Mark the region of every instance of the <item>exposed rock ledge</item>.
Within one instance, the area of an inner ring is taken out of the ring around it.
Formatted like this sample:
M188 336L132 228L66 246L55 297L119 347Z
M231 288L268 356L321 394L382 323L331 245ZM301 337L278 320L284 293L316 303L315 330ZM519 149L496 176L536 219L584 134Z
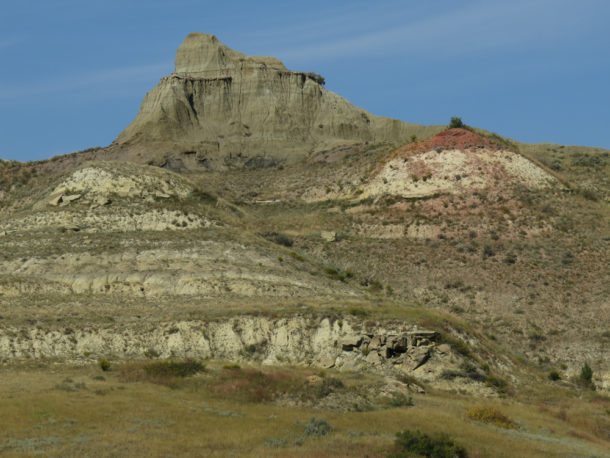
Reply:
M76 330L71 328L55 329L5 327L0 329L0 357L5 359L24 358L58 357L76 360L87 358L139 358L143 357L210 358L238 361L255 360L267 365L292 364L346 370L374 370L381 373L394 374L404 373L426 382L444 384L441 375L444 370L457 369L464 360L447 345L438 343L438 333L404 323L385 324L298 316L287 318L270 318L258 316L238 316L220 321L185 321L143 326L139 328L114 326L105 328L91 327ZM492 391L469 381L471 391Z

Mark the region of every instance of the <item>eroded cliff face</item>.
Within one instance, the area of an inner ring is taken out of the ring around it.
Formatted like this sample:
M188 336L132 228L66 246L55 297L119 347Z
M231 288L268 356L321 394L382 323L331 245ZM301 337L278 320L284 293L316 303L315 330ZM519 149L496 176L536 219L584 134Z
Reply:
M164 79L145 97L137 117L117 138L115 147L135 160L144 160L174 169L219 168L230 166L261 167L284 161L300 160L308 154L347 142L405 142L413 134L420 136L438 132L439 128L404 123L400 121L371 115L324 88L314 74L287 70L279 60L268 57L250 57L226 47L215 36L197 33L189 35L177 51L174 73Z
M91 326L80 329L62 328L57 329L6 327L0 328L0 354L9 358L34 358L57 357L76 361L91 358L211 358L239 362L255 361L267 365L287 364L323 368L333 368L344 371L369 371L389 375L408 375L416 380L445 388L459 386L467 391L484 395L494 395L494 390L477 380L469 379L449 381L443 374L449 370L459 371L465 359L448 345L441 343L439 333L404 322L385 323L379 322L363 322L349 318L339 319L299 316L280 318L242 315L215 321L192 320L160 323L136 327L111 325L107 327ZM496 364L505 369L510 362L497 360ZM483 372L475 366L470 370Z

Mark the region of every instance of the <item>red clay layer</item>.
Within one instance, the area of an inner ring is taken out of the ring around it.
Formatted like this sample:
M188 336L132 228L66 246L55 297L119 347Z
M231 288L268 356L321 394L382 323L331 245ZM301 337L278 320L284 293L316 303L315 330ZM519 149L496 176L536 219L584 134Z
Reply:
M489 139L468 130L460 128L454 128L442 132L424 141L417 142L409 145L403 150L408 151L427 151L438 148L443 149L457 149L461 150L483 148L495 150L500 149L500 145Z

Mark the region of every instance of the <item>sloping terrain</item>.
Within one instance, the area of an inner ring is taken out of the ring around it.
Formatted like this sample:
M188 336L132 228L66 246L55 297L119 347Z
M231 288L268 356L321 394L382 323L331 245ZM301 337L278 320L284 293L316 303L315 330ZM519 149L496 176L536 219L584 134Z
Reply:
M609 151L588 148L521 144L478 129L415 126L370 115L324 89L319 75L289 71L275 58L248 57L219 43L213 35L193 34L178 49L175 71L147 95L137 117L112 145L32 163L0 162L0 370L30 379L40 369L22 362L52 360L83 367L109 359L124 372L94 379L98 390L117 407L123 401L113 383L140 383L142 359L209 358L228 362L190 382L169 384L212 402L234 403L237 393L248 393L249 416L272 405L288 409L315 408L346 412L372 411L366 418L388 419L383 409L409 406L409 394L426 411L472 445L475 454L489 455L491 444L502 444L504 457L517 449L536 457L554 453L601 455L610 441L607 392L610 388L610 280ZM222 457L237 446L241 454L259 456L276 447L278 456L294 455L304 442L310 456L384 455L392 451L387 434L346 435L344 430L333 433L341 445L322 452L303 439L276 438L246 451L235 443L199 448ZM464 405L483 399L516 416L506 431L484 424L464 427ZM77 449L57 438L29 445L20 437L0 442L0 450L85 454L99 447ZM56 380L58 391L85 392L85 382ZM269 366L288 366L292 375L270 373ZM35 383L32 399L51 395ZM146 385L147 396L165 396L158 388ZM232 373L236 361L255 368ZM128 445L108 454L133 453ZM20 407L10 400L5 406L12 412ZM34 428L30 418L14 421ZM160 379L151 376L145 383L158 384ZM5 389L24 394L23 387Z

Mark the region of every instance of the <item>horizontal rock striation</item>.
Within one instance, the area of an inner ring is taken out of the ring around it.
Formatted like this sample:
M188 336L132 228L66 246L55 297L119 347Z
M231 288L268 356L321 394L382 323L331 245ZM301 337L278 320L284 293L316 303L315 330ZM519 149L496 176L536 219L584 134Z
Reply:
M251 57L228 48L211 35L195 33L189 35L178 49L175 62L175 72L164 78L144 99L137 117L118 137L114 146L134 160L144 160L173 169L183 169L268 166L283 161L295 161L316 150L322 150L346 142L404 142L413 134L420 136L438 132L439 128L404 123L400 121L371 115L324 88L318 75L287 70L278 59L267 57Z
M424 382L443 384L443 370L458 368L462 358L447 345L439 343L438 332L420 329L407 323L364 323L356 320L320 318L297 316L286 318L242 315L216 321L179 321L145 325L137 327L88 327L80 329L66 328L48 329L38 328L0 327L0 357L9 359L57 357L78 360L89 358L210 358L233 361L258 361L265 365L291 364L351 371L372 370L390 375L408 374ZM470 383L470 389L492 395L492 390Z

